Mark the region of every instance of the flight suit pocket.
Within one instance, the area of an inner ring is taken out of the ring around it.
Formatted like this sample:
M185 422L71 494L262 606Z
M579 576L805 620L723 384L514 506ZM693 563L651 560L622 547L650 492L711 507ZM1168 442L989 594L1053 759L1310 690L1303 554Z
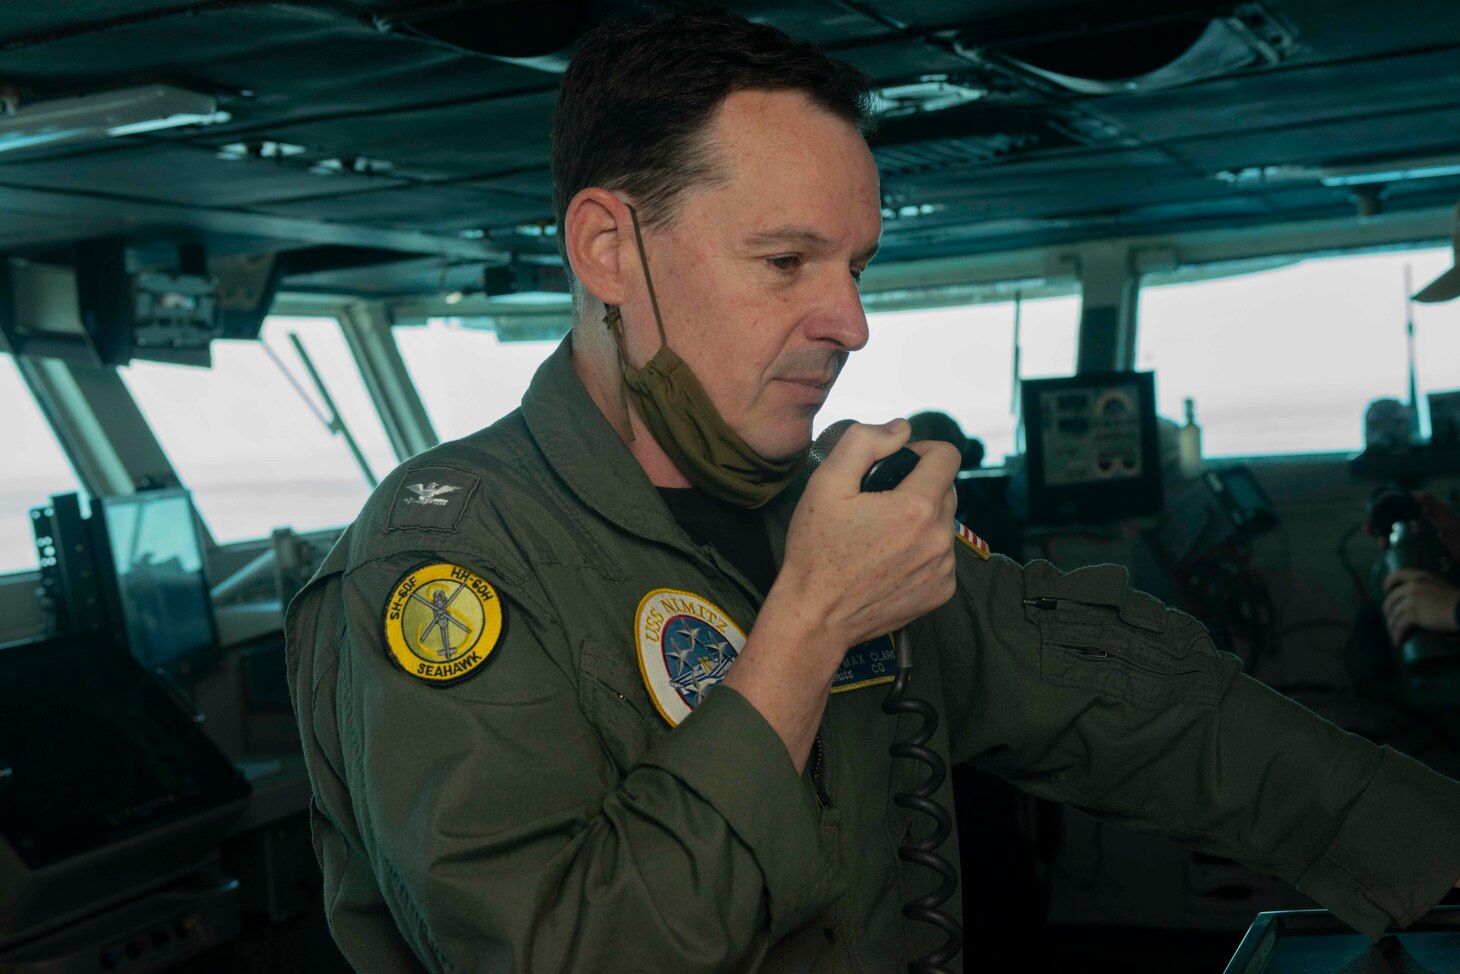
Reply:
M1040 673L1045 682L1064 687L1088 689L1143 709L1158 710L1177 703L1215 703L1220 680L1215 650L1204 628L1198 622L1143 593L1126 589L1127 571L1119 566L1096 566L1059 576L1054 570L1029 572L1025 596L1026 612L1040 629Z
M620 770L625 772L640 760L644 754L669 727L649 700L634 658L622 647L616 649L585 639L581 653L579 686L580 706L597 731L604 748Z

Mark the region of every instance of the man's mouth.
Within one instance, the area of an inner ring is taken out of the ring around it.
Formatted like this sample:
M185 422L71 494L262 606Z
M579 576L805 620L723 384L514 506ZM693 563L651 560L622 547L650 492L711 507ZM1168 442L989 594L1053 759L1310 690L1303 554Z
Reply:
M818 375L816 376L793 376L783 377L779 380L787 385L794 396L802 401L819 404L824 401L835 378Z

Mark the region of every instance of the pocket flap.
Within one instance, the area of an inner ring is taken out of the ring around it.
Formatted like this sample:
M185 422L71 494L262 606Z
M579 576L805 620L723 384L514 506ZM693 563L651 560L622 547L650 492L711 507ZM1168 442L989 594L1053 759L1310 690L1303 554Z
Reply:
M1100 565L1077 569L1064 574L1047 562L1034 562L1025 569L1025 596L1027 600L1047 599L1118 608L1122 603L1126 589L1128 574L1124 567L1117 565Z
M1073 622L1095 621L1089 611L1082 611L1080 607L1101 607L1115 611L1122 623L1151 632L1164 632L1167 624L1167 609L1158 599L1128 588L1129 574L1125 567L1113 564L1085 567L1062 575L1051 565L1042 562L1033 564L1026 569L1025 596L1028 602L1044 601L1053 603L1056 618Z

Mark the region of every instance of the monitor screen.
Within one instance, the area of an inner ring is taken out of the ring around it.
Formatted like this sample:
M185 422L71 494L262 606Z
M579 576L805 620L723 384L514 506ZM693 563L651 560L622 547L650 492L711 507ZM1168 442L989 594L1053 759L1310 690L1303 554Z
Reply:
M1091 523L1160 510L1162 493L1155 413L1153 373L1126 372L1026 381L1022 385L1031 522L1041 524Z
M216 653L217 639L199 535L190 497L185 490L168 489L100 499L106 545L114 572L122 632L133 655L145 666L184 676Z

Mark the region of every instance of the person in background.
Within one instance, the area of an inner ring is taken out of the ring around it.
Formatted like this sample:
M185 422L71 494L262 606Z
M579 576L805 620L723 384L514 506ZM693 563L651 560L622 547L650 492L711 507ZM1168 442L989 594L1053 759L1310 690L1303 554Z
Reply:
M1390 641L1399 646L1414 628L1453 633L1460 631L1460 588L1453 581L1435 573L1411 568L1402 568L1388 574L1384 580L1383 614ZM1418 492L1413 495L1424 516L1444 546L1453 564L1460 565L1460 518L1454 510L1434 495ZM1387 549L1388 538L1378 537L1381 549Z
M980 440L966 436L958 422L945 412L937 411L923 411L907 417L911 428L911 441L939 441L951 444L959 451L961 459L960 472L980 468L985 453L984 446Z
M1004 476L974 477L961 476L967 472L981 469L986 450L981 440L966 435L956 420L946 413L939 411L923 411L907 418L911 428L911 441L933 441L949 443L960 452L959 476L954 485L957 498L956 515L958 520L985 540L993 549L1016 557L1023 548L1023 526L1011 509L1008 498L1009 478Z

